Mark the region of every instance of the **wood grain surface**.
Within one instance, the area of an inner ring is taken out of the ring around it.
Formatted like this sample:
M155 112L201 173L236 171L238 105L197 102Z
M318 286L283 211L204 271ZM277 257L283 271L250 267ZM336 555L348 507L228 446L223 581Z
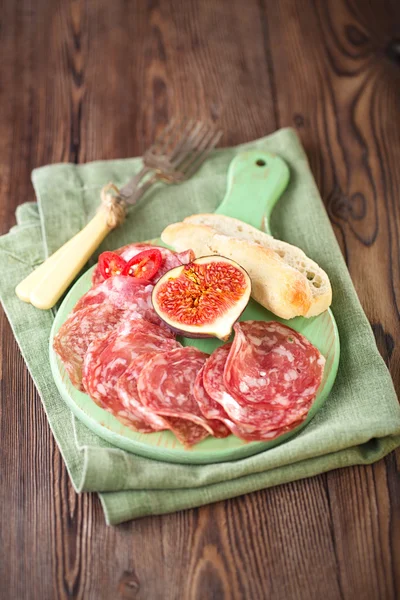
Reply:
M218 118L225 131L224 145L247 141L288 125L296 127L305 146L321 193L362 303L375 332L378 345L400 392L400 103L400 2L394 0L19 0L2 0L0 15L0 229L3 234L14 224L16 205L35 198L29 176L35 166L62 161L78 162L140 155L172 115L190 111L194 116ZM393 453L373 466L348 468L198 509L160 517L146 518L113 528L107 527L96 495L75 495L36 392L5 317L1 313L0 492L0 597L7 599L226 599L383 600L400 598L400 505L399 454Z

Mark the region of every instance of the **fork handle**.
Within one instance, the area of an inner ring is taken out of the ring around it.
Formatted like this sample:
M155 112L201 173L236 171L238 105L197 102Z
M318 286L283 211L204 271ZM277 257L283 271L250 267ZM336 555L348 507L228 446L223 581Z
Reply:
M151 177L146 180L141 186L138 186L127 200L128 205L135 205L138 201L153 184L157 182L160 178L158 174L154 173Z
M152 169L144 164L142 168L120 191L120 195L129 203L131 203L130 199L137 190L141 181Z
M111 230L107 223L108 217L106 212L101 208L85 227L54 254L47 259L43 264L17 286L16 291L19 298L41 309L47 309L52 308L100 244Z
M15 291L17 296L23 301L31 304L40 309L48 309L54 306L66 289L107 235L111 229L107 224L108 217L104 210L100 209L93 219L78 233L48 258L16 287ZM127 201L130 205L135 204L150 187L160 178L155 173L140 186L135 188ZM144 166L130 183L136 185L150 169Z
M30 298L32 290L36 287L45 276L47 272L51 267L52 264L55 264L74 242L76 236L74 236L54 253L50 256L36 268L22 281L16 286L15 291L19 299L30 304Z

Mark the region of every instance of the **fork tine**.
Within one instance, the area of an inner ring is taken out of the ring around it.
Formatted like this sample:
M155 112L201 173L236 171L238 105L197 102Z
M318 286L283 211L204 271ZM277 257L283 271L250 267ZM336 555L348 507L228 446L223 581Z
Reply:
M207 135L209 131L209 126L203 122L198 122L190 138L180 154L176 156L174 160L172 165L174 169L180 170L182 169L182 165L189 159L193 152L197 152L201 146L202 142Z
M179 171L184 172L187 167L191 164L198 154L204 150L207 146L209 139L211 139L215 130L208 125L203 123L201 127L196 140L190 152L187 153L176 167Z
M171 154L175 152L175 148L185 142L189 135L192 127L193 121L185 118L179 120L179 126L174 128L174 129L162 145L157 154L149 155L149 158L154 157L161 162L165 162L169 164Z
M193 149L194 152L198 152L202 150L205 144L206 145L207 145L207 141L212 135L215 131L214 127L208 123L204 123L204 124Z
M176 159L191 148L193 144L192 144L191 140L195 133L197 125L194 120L190 120L182 135L177 140L176 145L172 148L170 153L168 156L169 164L173 167Z
M204 160L202 156L207 150L211 151L220 139L222 132L215 129L215 124L184 118L173 118L143 157L144 164L157 172L161 178L170 180L175 177L180 180L188 177L187 173L193 173Z
M176 118L174 117L164 128L160 134L155 140L151 146L145 153L146 155L149 153L156 153L159 147L174 128L176 125Z
M183 119L178 120L174 118L165 128L151 147L143 156L144 165L141 171L134 176L121 190L121 194L129 204L134 205L143 194L155 181L160 180L170 184L182 182L190 177L197 170L217 144L223 134L222 130L216 128L215 124L209 124L199 121ZM154 174L141 185L138 184L151 170Z
M169 158L169 161L172 168L174 168L182 162L188 154L188 153L194 149L196 144L203 124L199 122L192 121L193 126L191 131L189 131L188 135L180 141Z
M206 159L210 153L214 150L221 138L224 132L220 131L215 134L214 138L210 141L209 145L198 156L192 163L191 165L187 166L185 171L183 175L185 179L189 178L198 170L201 165Z
M158 137L153 145L146 154L151 155L161 155L167 153L169 147L176 137L180 137L187 126L187 119L183 117L178 119L174 118L171 122L163 131L159 137Z
M181 174L184 179L190 178L193 173L198 169L218 143L221 138L223 134L222 130L214 130L204 139L202 144L198 151L191 156L189 161L185 164L181 170Z
M195 146L199 131L202 125L202 123L190 120L186 125L182 133L179 131L176 136L175 145L172 144L171 148L164 152L164 155L159 157L161 161L158 167L166 172L168 172L175 170L176 165L183 161L188 154Z

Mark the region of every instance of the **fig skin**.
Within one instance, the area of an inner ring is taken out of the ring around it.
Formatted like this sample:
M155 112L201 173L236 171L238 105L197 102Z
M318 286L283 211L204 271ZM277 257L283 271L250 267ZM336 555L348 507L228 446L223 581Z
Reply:
M153 307L158 315L169 327L173 331L178 334L188 338L217 338L225 342L230 338L234 325L239 319L246 307L249 301L251 292L251 280L246 270L233 260L217 255L211 255L198 258L188 264L173 268L162 276L153 289L152 296ZM244 291L241 296L233 301L233 305L221 308L226 312L209 322L198 324L179 322L165 313L158 300L158 294L168 281L178 279L185 271L192 266L209 264L212 263L224 263L231 268L233 267L241 273L244 279Z

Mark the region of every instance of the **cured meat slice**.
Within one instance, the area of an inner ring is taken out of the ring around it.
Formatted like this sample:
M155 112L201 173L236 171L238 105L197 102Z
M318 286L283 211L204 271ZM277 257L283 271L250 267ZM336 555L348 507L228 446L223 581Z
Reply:
M90 344L95 340L102 339L110 333L118 325L125 312L107 304L100 306L89 306L78 311L72 313L61 327L54 339L53 348L62 361L73 385L78 389L83 390L82 381L82 367L85 354Z
M207 361L204 368L203 379L204 387L211 398L222 407L230 419L239 426L241 431L247 431L254 434L256 439L270 439L269 432L290 426L305 417L311 405L311 401L306 401L287 407L270 409L263 405L252 404L248 403L244 395L239 399L232 396L225 386L223 376L226 363L231 350L231 343L216 349Z
M150 408L142 404L139 395L137 387L137 380L142 370L146 364L156 353L144 353L132 362L117 382L116 391L128 413L132 410L135 414L139 414L154 430L163 430L167 429L171 430L184 445L189 446L200 441L206 437L208 433L205 429L189 421L172 417L166 417L155 414ZM223 422L218 428L221 437L228 433Z
M168 423L168 427L174 434L179 441L187 448L189 448L205 439L209 435L207 430L203 427L192 421L176 417L164 417L166 422Z
M101 374L101 368L99 364L100 356L107 346L112 343L118 343L119 338L121 342L121 346L125 352L124 357L127 357L127 365L129 361L129 352L132 352L135 358L143 352L147 352L150 346L154 354L159 351L160 344L165 338L172 342L172 344L166 344L168 348L180 346L180 344L169 338L167 332L156 325L149 322L143 319L128 319L119 323L112 333L102 338L93 341L88 347L84 359L82 385L85 390L93 389L97 382L101 383L102 379ZM129 344L134 335L135 341L134 347L130 350ZM102 407L103 404L99 397L98 402ZM95 370L100 370L100 377L99 377ZM126 311L122 314L126 317ZM156 344L156 351L153 344ZM95 395L92 398L96 400Z
M235 337L225 365L224 376L225 385L232 396L239 400L245 398L246 402L255 405L260 404L272 409L286 408L310 402L314 399L322 379L325 359L313 345L303 336L289 327L277 322L248 321L235 324Z
M140 304L143 313L151 307L151 294L153 287L151 284L145 285L138 283L132 278L120 275L117 275L105 280L100 284L90 289L85 295L81 297L73 310L76 311L84 307L91 305L108 303L122 309L133 309L136 304Z
M201 426L191 421L173 417L165 417L154 413L151 409L143 404L138 393L137 382L141 372L152 357L156 356L156 353L146 353L141 355L134 361L130 365L118 381L116 389L123 405L128 412L140 415L144 422L148 424L154 431L167 430L171 430L182 444L188 448L204 439L208 436L208 432Z
M159 270L155 276L152 281L154 284L167 272L173 268L177 267L181 265L190 263L195 259L195 255L193 251L189 250L179 253L175 253L167 249L159 247L163 257L163 262Z
M142 318L161 326L172 337L175 335L161 319L157 315L152 305L151 296L153 288L151 284L145 285L136 283L134 278L119 275L108 279L102 283L92 288L79 300L74 309L74 312L88 306L108 304L129 312L131 316L127 315L126 318Z
M95 340L90 343L87 349L83 359L82 374L82 390L88 393L87 386L92 385L91 380L91 376L94 370L95 369L91 369L91 365L96 365L98 358L109 343L109 338L112 332L109 333L109 334L101 338Z
M106 345L101 340L92 344L88 350L84 363L84 386L91 398L102 407L117 415L123 406L115 388L118 380L132 361L145 352L161 352L182 347L175 339L167 337L161 328L144 320L125 321L121 326L108 336Z
M203 376L205 367L204 364L196 378L194 389L194 395L203 415L209 419L216 419L221 421L225 424L232 434L241 439L248 442L255 441L266 441L271 440L281 435L287 431L296 427L301 421L294 423L290 426L285 427L274 430L267 429L265 430L252 428L237 422L231 419L223 407L208 394L204 386ZM221 382L222 380L222 372L221 374Z
M206 419L201 412L193 394L193 387L198 372L204 363L208 355L193 347L184 347L154 356L141 371L137 384L140 399L142 403L155 413L167 417L173 417L190 421L200 426L216 437L226 437L229 433L223 423ZM195 443L187 440L185 444L190 445Z
M135 244L130 244L125 246L121 248L116 252L122 256L126 262L135 256L140 252L150 249L157 248L161 250L158 246L152 244L142 243L137 243Z
M147 427L150 431L157 431L171 428L163 417L155 414L141 403L137 388L137 380L143 368L150 359L158 353L154 352L146 352L141 354L131 362L127 368L118 380L115 390L122 404L122 410L126 411L129 415L134 415L143 422L143 426L139 429L135 424L133 428L138 431L145 432L143 428Z
M195 256L193 251L189 250L177 253L163 247L142 243L134 243L113 251L116 254L120 255L127 262L132 258L142 251L155 248L159 249L162 255L163 259L162 265L156 275L152 280L153 284L157 282L159 278L171 269L182 264L186 264L194 260ZM93 272L92 279L92 285L94 286L105 281L105 279L97 265Z
M113 396L113 400L106 404L100 404L103 408L112 414L122 423L137 432L142 433L149 433L169 428L162 418L152 414L146 415L141 406L135 406L134 402L125 403L119 391L119 381L124 379L125 373L119 378L115 391L115 396ZM87 362L91 362L101 355L102 352L108 344L107 338L102 343L90 345L87 355L91 355ZM154 353L149 352L138 356L131 364L135 364L140 369ZM99 404L99 400L94 401Z
M174 253L179 260L181 264L188 264L194 260L196 259L195 254L193 250L192 249L188 249L188 250Z

